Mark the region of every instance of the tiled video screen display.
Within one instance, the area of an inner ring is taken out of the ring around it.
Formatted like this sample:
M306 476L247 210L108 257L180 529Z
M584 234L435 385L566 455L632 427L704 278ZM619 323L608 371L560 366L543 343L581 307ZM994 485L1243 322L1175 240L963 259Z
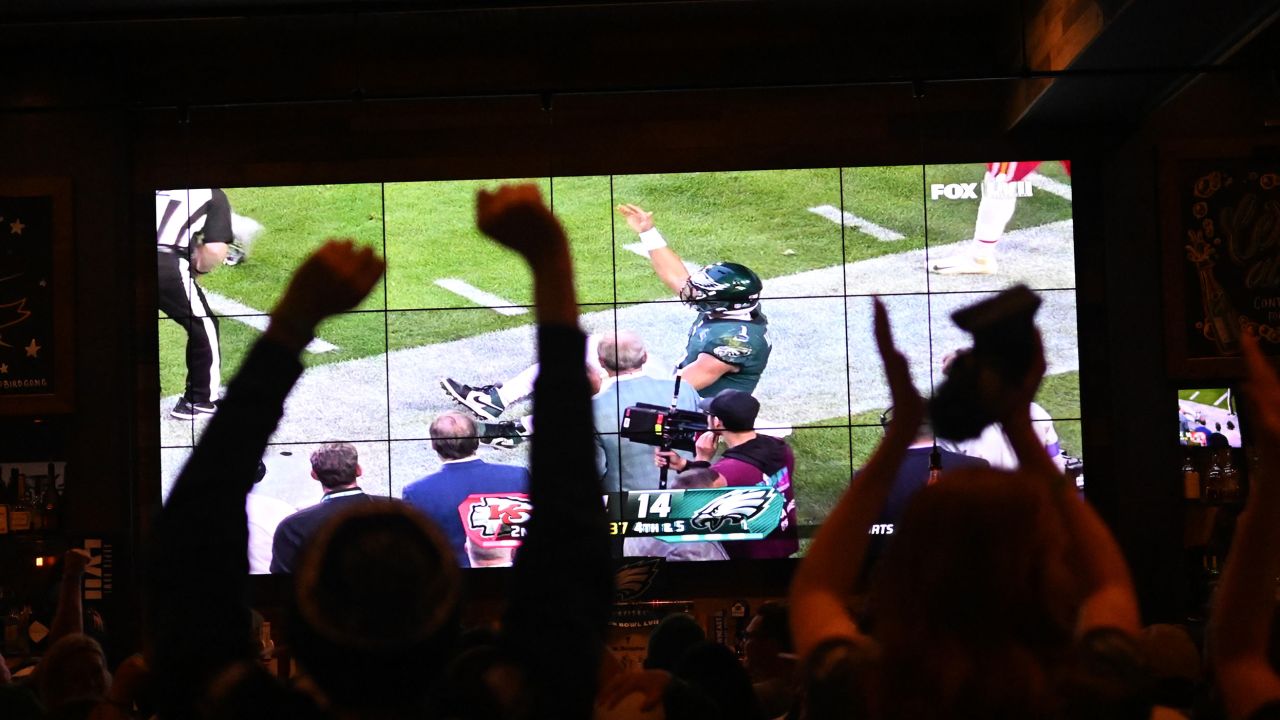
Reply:
M357 450L362 491L394 498L450 465L432 445L429 427L450 410L478 421L476 456L485 463L528 466L530 390L535 371L531 277L521 260L474 229L475 191L512 181L535 182L564 225L571 245L582 326L597 342L619 334L645 353L637 367L605 369L597 356L587 358L603 383L597 406L601 474L603 494L659 488L651 449L619 437L622 388L643 375L657 404L670 405L675 368L707 357L713 380L693 389L691 403L724 387L743 389L760 402L756 432L783 439L796 458L779 520L798 555L882 435L881 420L890 399L871 332L872 296L884 298L898 343L910 360L914 379L926 397L941 382L947 358L973 341L951 321L951 313L1020 282L1037 291L1043 302L1038 314L1049 367L1034 414L1049 451L1065 466L1081 456L1075 276L1070 163L1045 161L634 175L157 190L160 395L157 400L165 497L207 423L214 403L262 330L293 269L328 237L349 237L386 257L386 277L356 310L324 323L302 357L306 368L264 457L267 473L252 492L298 510L318 503L325 489L312 475L311 454L326 443L347 442ZM760 278L759 300L732 309L692 307L659 277L644 241L619 206L633 206L645 212L692 277L713 263L736 263ZM949 449L1008 467L1011 455L997 432ZM203 275L192 272L198 254L217 242L213 233L233 240ZM688 559L737 557L708 539ZM230 212L229 231L214 217L224 198ZM646 555L627 538L617 552Z

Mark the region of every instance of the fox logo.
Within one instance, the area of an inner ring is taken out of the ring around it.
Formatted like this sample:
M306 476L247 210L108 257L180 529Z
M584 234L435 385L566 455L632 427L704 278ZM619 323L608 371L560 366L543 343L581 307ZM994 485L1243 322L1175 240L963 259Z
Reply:
M524 536L524 524L528 522L532 507L528 500L522 497L493 495L483 497L471 504L468 517L470 527L478 531L484 539L493 539L518 538Z
M727 524L744 525L749 520L762 512L774 495L772 488L748 487L724 493L706 504L692 515L689 523L696 529L713 533L718 532Z

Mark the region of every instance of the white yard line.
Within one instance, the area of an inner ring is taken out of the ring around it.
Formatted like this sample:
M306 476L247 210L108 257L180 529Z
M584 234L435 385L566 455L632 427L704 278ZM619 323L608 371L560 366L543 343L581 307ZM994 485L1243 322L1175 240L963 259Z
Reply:
M1213 403L1216 406L1221 406L1224 401L1227 400L1230 394L1228 390Z
M501 297L476 288L462 280L453 278L443 278L436 280L434 284L482 306L487 307L502 315L509 316L523 315L528 313L528 307L516 307L514 303Z
M232 299L207 290L203 290L210 307L222 319L229 319L237 321L256 329L261 332L265 332L268 322L268 315L258 310ZM314 354L336 351L338 347L320 338L315 338L307 345L306 350Z
M1030 173L1023 179L1034 187L1058 196L1072 202L1072 186L1042 175L1038 173Z
M809 211L837 223L853 228L871 236L883 242L890 242L904 239L904 235L888 228L883 227L863 218L859 217L830 205L823 205L809 208Z
M624 249L642 257L649 258L648 252L640 242L628 244L623 246ZM684 266L691 274L696 271L703 267L688 261L683 261Z

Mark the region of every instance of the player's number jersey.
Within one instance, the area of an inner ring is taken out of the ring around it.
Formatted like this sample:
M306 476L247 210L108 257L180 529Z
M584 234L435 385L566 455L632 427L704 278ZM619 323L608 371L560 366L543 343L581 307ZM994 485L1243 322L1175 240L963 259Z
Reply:
M705 353L740 369L735 373L726 373L698 393L703 397L710 397L724 389L735 389L750 393L754 391L768 362L771 351L771 344L767 335L768 323L762 312L756 310L748 320L732 318L717 318L708 313L700 313L691 328L682 367L694 363L700 354Z

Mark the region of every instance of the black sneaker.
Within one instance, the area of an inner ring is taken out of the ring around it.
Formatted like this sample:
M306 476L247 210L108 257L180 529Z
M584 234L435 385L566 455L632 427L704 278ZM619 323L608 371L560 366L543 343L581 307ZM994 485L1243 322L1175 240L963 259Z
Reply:
M468 409L483 421L496 421L505 409L505 405L501 399L496 385L472 386L461 383L450 378L443 378L440 383L441 387L451 399Z
M525 429L520 420L515 421L502 421L491 423L482 422L477 424L480 437L480 443L502 449L513 449L525 441Z
M191 420L199 416L212 416L218 408L214 402L190 402L184 397L178 399L178 401L170 413L171 417L183 420Z

